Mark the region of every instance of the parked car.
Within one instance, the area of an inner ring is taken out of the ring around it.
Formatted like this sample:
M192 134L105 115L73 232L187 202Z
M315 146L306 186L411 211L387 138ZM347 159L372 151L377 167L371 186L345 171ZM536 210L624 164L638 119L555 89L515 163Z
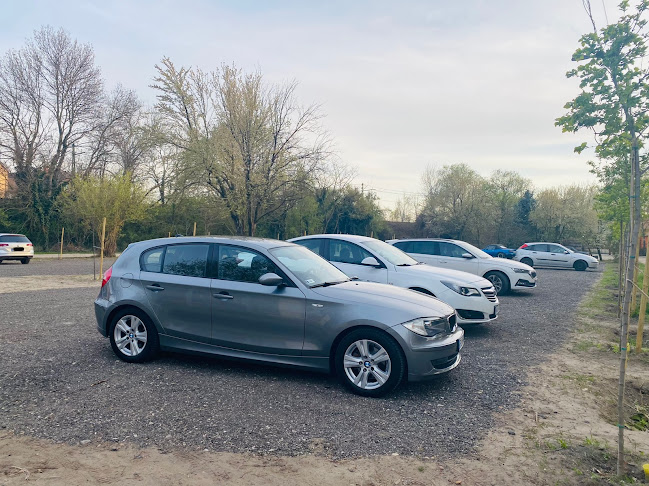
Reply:
M483 251L493 257L504 258L512 259L515 254L515 249L508 248L501 244L493 244L485 247Z
M513 290L534 288L537 283L537 274L534 269L524 264L500 258L494 258L471 244L459 240L441 239L409 239L407 240L390 240L389 243L404 251L416 260L433 266L466 272L484 277L492 283L498 295L506 293Z
M515 260L530 266L537 267L550 267L573 268L578 271L584 271L588 268L597 269L599 265L598 259L586 254L573 252L567 248L557 243L537 242L525 243L516 250Z
M34 255L33 243L24 235L20 234L0 233L0 264L4 261L13 260L19 261L23 264L29 264Z
M270 239L214 237L181 237L145 241L129 245L103 277L101 290L95 302L98 331L108 338L116 355L126 362L141 362L153 358L160 348L304 368L325 372L334 371L345 386L357 394L374 397L387 393L405 380L413 381L425 379L453 370L460 362L465 333L458 325L453 307L420 293L392 286L354 281L328 262L302 246Z
M351 235L322 234L296 238L289 241L302 245L328 260L350 277L357 277L361 280L387 284L412 289L435 297L455 308L459 324L482 323L497 319L499 302L494 287L488 280L463 272L436 268L421 264L400 250L382 241L373 238Z

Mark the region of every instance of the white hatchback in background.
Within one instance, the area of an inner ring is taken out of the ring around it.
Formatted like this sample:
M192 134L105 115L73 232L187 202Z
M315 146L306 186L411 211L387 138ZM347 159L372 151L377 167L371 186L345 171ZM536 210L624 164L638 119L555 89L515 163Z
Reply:
M420 264L400 250L382 241L368 237L352 235L320 234L288 240L306 247L323 257L350 277L357 277L361 280L399 286L431 295L451 306L456 310L459 324L482 323L491 321L497 318L499 302L493 285L486 279L462 272L437 268Z
M407 253L418 261L437 267L467 272L484 277L491 282L499 295L506 293L511 290L527 289L536 287L537 281L537 272L529 266L522 263L501 258L495 258L480 249L466 242L457 240L428 238L424 239L389 240L388 242Z
M580 253L576 253L561 245L556 243L538 242L526 243L517 249L514 259L530 266L569 268L573 268L578 271L584 271L588 268L595 269L599 268L599 263L598 259L586 254Z
M0 263L6 260L16 260L21 261L22 264L28 264L33 257L34 253L32 242L25 236L20 234L0 233Z

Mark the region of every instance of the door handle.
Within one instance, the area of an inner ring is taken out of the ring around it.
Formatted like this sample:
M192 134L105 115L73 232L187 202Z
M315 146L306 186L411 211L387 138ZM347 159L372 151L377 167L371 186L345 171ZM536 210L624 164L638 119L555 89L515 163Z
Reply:
M162 287L158 284L153 284L151 285L147 285L146 288L148 289L156 292L164 290L164 287Z
M220 293L214 293L213 296L214 297L218 299L227 300L231 300L234 298L233 296L226 293L227 292L222 292Z

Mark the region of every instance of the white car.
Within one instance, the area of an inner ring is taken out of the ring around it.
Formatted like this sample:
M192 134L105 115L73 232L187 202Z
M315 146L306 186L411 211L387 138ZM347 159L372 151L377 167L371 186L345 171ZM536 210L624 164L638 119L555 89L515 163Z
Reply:
M523 263L517 262L502 258L495 258L478 248L463 241L447 239L405 239L387 241L419 261L432 266L462 271L482 276L491 282L499 295L512 290L535 288L537 282L537 273L533 268Z
M494 288L488 280L463 272L437 268L421 264L398 249L382 241L368 237L351 235L322 234L295 238L289 241L306 247L323 257L349 276L356 277L361 280L399 286L424 293L432 296L455 308L460 324L489 322L497 318L499 302Z
M584 271L588 268L595 269L599 268L599 263L598 259L586 254L574 252L563 246L556 243L536 242L526 243L517 249L514 259L530 266L572 268L578 271Z
M34 255L33 243L25 236L20 234L4 233L0 233L0 263L6 260L17 260L24 264L29 264Z

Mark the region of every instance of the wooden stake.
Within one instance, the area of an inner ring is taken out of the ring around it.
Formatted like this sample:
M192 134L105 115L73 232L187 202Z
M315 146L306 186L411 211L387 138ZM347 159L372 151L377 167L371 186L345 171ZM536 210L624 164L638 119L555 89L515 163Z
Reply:
M647 305L647 298L646 296L649 292L649 270L647 260L645 260L644 274L642 288L643 294L641 294L639 315L638 319L636 347L635 350L638 354L642 352L643 335L645 316Z
M635 259L634 281L638 281L639 269L640 245L642 236L640 230L638 233L638 237L636 246ZM631 302L630 311L632 313L636 310L637 302L637 288L633 285L632 294L632 298Z
M197 223L195 222L194 221L193 236L196 236L196 227Z
M60 248L59 260L63 259L62 258L63 247L64 233L64 227L62 227L61 237Z
M106 219L104 216L102 226L102 233L100 245L100 273L99 273L103 280L103 263L104 257L105 239Z

